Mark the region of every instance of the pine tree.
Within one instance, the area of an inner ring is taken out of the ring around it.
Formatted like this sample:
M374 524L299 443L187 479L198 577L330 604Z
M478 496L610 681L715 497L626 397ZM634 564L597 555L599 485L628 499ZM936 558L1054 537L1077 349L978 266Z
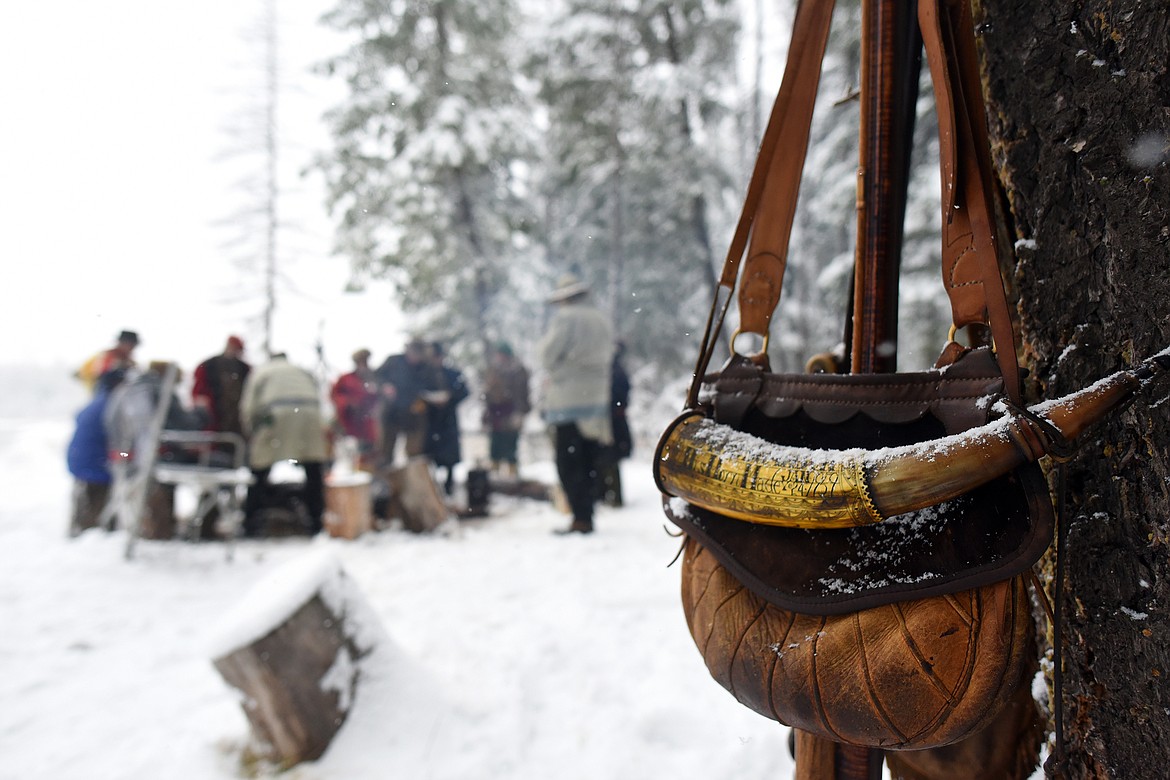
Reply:
M713 290L715 257L710 222L733 176L720 132L732 115L729 99L734 81L734 42L739 23L729 0L568 0L551 23L548 42L529 63L528 70L540 84L540 97L549 115L541 194L545 202L545 243L552 272L574 271L593 284L599 299L612 314L618 334L638 357L677 367L692 358Z
M335 250L350 260L357 280L365 276L391 278L396 284L403 307L437 323L431 335L471 342L498 333L499 298L509 298L510 270L532 227L532 210L525 193L525 175L534 145L531 105L517 80L518 10L513 0L342 0L324 18L324 23L355 38L352 47L322 65L325 74L343 78L350 92L345 102L329 113L334 149L317 160L327 179L329 208L338 217Z

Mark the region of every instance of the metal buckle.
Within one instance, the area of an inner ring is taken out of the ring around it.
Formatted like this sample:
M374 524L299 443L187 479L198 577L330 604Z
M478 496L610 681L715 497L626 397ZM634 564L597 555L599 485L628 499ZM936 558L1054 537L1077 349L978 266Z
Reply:
M756 358L762 356L766 356L769 342L769 334L766 332L762 334L747 331L737 328L732 335L730 342L730 349L733 356L744 357L750 359ZM762 342L758 350L750 354L739 351L736 346L736 342L741 335L752 335L760 338Z

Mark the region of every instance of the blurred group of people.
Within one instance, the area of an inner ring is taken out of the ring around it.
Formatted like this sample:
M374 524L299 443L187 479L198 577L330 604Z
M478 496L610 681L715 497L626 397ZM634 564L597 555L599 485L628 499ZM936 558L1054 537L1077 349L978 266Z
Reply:
M462 372L449 362L442 344L413 338L406 344L403 353L391 355L375 369L370 364L371 351L363 348L353 354L353 369L340 377L332 386L330 393L340 431L357 442L359 466L365 470L378 471L395 465L400 452L406 458L425 456L445 474L442 484L448 496L454 489L454 468L462 459L457 408L471 393Z
M276 354L255 369L246 360L243 339L230 335L222 352L200 362L193 372L189 405L173 389L166 416L154 429L197 430L240 436L253 477L245 508L244 535L262 533L261 511L272 502L270 470L279 461L294 460L304 471L303 501L312 533L321 529L324 506L324 472L343 439L355 447L353 467L379 474L408 458L425 457L442 473L440 484L448 496L455 491L455 468L462 460L458 407L471 393L463 372L449 362L442 344L414 338L374 369L370 350L362 348L352 353L353 367L327 388L334 415L322 408L320 384L310 371L291 364L285 354ZM122 331L112 347L93 356L75 374L93 393L91 400L79 413L66 460L75 480L71 534L99 525L118 467L134 468L153 444L147 442L169 364L155 361L142 369L133 358L140 339L134 331ZM517 439L530 406L527 370L515 358L509 344L495 344L485 377L484 419L491 432L491 458L503 472L517 475Z
M239 336L229 336L222 350L194 368L189 405L175 391L179 369L162 361L140 368L133 357L140 340L134 331L122 331L112 346L86 361L76 374L93 392L92 400L80 411L66 460L75 480L71 533L76 534L107 519L112 484L119 469L149 468L159 455L158 430L197 430L221 434L212 450L226 467L234 453L223 443L237 440L253 479L245 505L244 535L263 533L262 511L272 502L271 470L279 461L295 461L304 471L303 501L310 533L321 531L325 506L325 469L338 453L353 450L351 466L381 476L404 459L427 458L434 467L438 483L448 496L455 492L455 468L463 459L458 408L471 394L468 381L440 343L411 337L401 353L390 355L375 368L368 348L352 353L352 367L327 387L334 414L325 413L319 379L278 352L257 368L245 361L245 344ZM559 481L574 518L565 533L592 533L594 505L600 501L619 506L622 500L618 462L631 454L631 436L625 418L630 383L622 364L622 351L605 316L588 302L588 288L575 277L564 277L547 300L556 310L536 351L545 380L541 413L552 438ZM482 424L489 440L487 469L499 479L519 479L519 442L531 408L530 373L506 341L492 344L481 377ZM182 457L178 452L164 452L162 457Z

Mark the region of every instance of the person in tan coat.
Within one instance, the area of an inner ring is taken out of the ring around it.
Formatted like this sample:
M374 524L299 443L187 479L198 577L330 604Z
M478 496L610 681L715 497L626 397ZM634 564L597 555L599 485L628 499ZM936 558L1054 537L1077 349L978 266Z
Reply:
M547 330L537 346L537 353L547 379L541 413L553 437L558 476L573 516L571 525L561 533L593 533L594 506L598 493L601 448L612 443L612 426L610 410L611 374L615 338L608 318L588 301L589 288L574 275L565 275L547 299L556 309Z
M293 460L303 468L305 476L305 502L309 515L309 532L321 531L324 508L324 466L327 456L326 436L317 382L309 372L290 363L284 353L277 353L266 363L250 372L243 386L240 412L244 429L249 438L249 464L255 479L246 500L245 536L256 536L260 531L258 513L266 504L269 487L268 478L272 465L281 460Z

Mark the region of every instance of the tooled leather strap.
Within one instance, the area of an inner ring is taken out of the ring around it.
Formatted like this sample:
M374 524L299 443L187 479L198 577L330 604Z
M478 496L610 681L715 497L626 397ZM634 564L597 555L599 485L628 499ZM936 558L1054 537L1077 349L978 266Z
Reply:
M709 313L687 400L687 407L694 406L722 326L750 236L756 248L766 235L775 251L771 254L754 253L757 259L745 273L747 292L741 292L741 329L766 335L768 321L778 303L794 209L807 147L813 109L835 0L801 0L797 8L788 56L780 90L773 106L752 173L742 209L721 273L718 290ZM768 216L778 211L788 215L776 221L756 220L762 202L768 203ZM777 146L785 144L785 154L776 154ZM793 144L798 144L800 154L790 154Z
M743 268L739 298L741 331L767 334L768 324L779 298L798 192L808 145L812 116L835 0L801 0L794 21L792 41L781 85L760 150L738 226L725 263L721 283L732 289L735 285L739 264L750 234L750 244Z
M935 90L939 128L942 189L943 282L951 303L953 324L958 328L973 324L989 324L1008 398L1019 405L1021 392L1015 349L1016 340L999 270L992 202L991 163L970 8L965 0L919 0L919 23Z
M920 0L919 21L934 82L939 123L943 224L943 277L957 328L976 323L990 324L999 366L1011 401L1020 402L1019 371L1014 350L1016 341L999 272L990 199L990 160L971 18L963 0ZM739 296L741 331L767 335L770 318L779 301L797 195L807 149L812 113L834 4L833 0L803 0L798 7L784 76L754 168L741 214L721 273L720 287L733 291L750 235L751 242ZM723 323L716 296L688 400L693 401L714 349L713 334ZM782 142L783 153L775 154Z

